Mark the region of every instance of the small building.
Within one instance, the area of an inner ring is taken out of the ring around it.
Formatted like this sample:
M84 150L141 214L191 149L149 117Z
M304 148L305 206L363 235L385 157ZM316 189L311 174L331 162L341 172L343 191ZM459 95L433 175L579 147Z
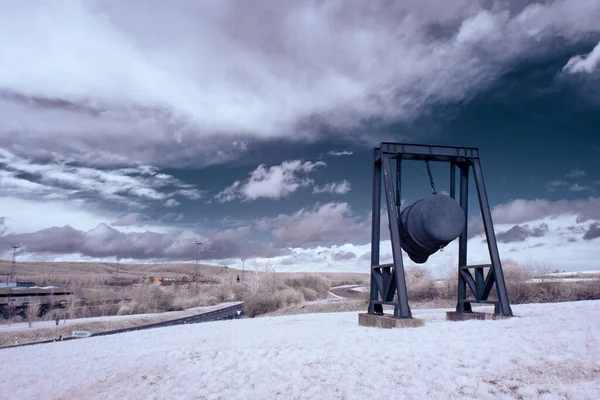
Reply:
M69 298L74 292L54 286L47 286L41 287L33 285L29 282L18 282L11 284L5 284L0 287L0 312L3 318L8 318L14 315L23 315L31 302L37 303L39 308L39 313L43 314L52 309L59 308L66 308Z

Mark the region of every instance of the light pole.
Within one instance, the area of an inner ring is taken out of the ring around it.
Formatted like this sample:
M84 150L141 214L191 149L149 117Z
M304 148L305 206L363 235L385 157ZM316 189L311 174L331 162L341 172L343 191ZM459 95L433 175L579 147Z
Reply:
M244 277L244 270L245 270L244 268L245 258L243 258L241 259L242 263L242 281Z
M198 293L198 283L199 267L200 247L201 244L202 246L202 242L198 241L196 241L197 249L196 262L195 271L195 275L194 279L195 283L195 291L197 295Z
M16 244L12 246L13 248L13 256L11 270L11 283L14 283L14 275L16 263L16 252L19 247L20 249L20 244Z

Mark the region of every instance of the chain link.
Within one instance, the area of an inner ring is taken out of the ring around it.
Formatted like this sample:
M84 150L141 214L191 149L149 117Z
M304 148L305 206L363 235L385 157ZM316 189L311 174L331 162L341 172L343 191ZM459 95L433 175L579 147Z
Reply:
M432 194L436 194L436 191L432 175L430 167L429 162L428 160L425 160L425 163L427 170L432 191Z

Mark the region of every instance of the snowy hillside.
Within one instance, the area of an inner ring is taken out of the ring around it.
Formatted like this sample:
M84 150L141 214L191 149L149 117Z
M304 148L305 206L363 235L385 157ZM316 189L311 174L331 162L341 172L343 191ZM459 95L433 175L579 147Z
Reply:
M444 310L414 310L415 316L425 318L426 326L418 328L385 330L358 326L356 312L333 314L314 314L248 319L163 328L102 337L0 350L5 367L0 377L0 398L93 399L205 399L386 399L391 398L438 399L548 398L599 399L600 393L600 301L583 301L571 303L519 305L513 306L516 318L494 321L446 322Z

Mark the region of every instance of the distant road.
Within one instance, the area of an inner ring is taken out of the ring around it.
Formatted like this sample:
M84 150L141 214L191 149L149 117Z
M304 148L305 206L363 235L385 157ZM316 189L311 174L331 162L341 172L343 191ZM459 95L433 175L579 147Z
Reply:
M331 292L337 296L345 298L355 299L357 298L364 297L364 293L356 290L351 290L365 285L344 285L346 286L336 287L330 288L330 292Z

